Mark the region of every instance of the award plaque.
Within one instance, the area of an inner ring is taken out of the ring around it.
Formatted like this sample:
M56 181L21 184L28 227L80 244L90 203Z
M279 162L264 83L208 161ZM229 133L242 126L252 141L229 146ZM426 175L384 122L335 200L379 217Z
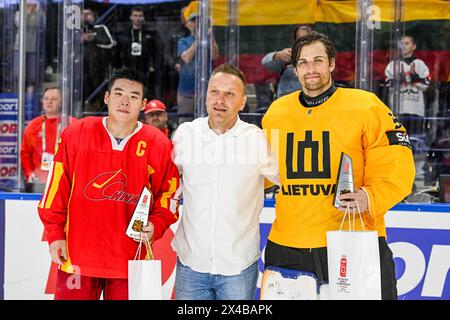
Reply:
M139 200L135 208L133 213L132 218L129 223L126 233L128 236L137 240L141 240L141 234L143 227L147 225L151 201L151 193L145 185L140 195Z
M334 206L339 209L340 202L337 197L342 194L347 193L354 193L353 174L353 169L352 160L349 156L342 152L341 156L337 181L336 190L334 198Z

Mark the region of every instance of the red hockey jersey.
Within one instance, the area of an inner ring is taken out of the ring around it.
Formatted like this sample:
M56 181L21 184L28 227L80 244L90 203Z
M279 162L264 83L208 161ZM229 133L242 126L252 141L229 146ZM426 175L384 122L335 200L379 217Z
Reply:
M60 269L70 273L76 272L86 276L106 278L127 278L127 262L134 258L137 248L137 243L125 234L126 230L143 187L147 186L153 194L149 220L155 225L154 240L161 238L165 230L178 219L178 209L180 193L179 173L171 158L172 143L159 129L140 123L132 134L119 143L106 129L106 118L89 117L81 120L66 129L60 139L46 188L38 207L39 214L47 232L49 242L67 239L68 260Z

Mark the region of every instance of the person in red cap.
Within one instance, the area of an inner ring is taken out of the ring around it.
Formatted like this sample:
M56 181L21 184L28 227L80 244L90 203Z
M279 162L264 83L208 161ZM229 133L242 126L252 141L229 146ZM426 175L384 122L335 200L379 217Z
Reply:
M166 107L164 103L160 101L155 99L148 102L144 110L144 123L154 126L158 128L169 138L169 130L167 124L168 120L168 116L166 111Z

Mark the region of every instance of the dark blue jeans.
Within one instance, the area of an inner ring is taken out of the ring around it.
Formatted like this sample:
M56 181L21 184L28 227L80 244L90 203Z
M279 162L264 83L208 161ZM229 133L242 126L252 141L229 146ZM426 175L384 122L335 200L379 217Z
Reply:
M175 298L178 300L250 300L254 299L258 276L259 272L258 267L258 260L237 275L230 276L215 274L196 272L189 267L184 265L178 260L177 262L175 292Z

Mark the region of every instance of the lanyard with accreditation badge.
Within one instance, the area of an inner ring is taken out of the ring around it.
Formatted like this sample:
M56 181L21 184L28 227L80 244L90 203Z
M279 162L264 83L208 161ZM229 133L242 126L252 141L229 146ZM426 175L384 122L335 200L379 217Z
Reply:
M53 161L54 154L52 154L46 151L46 128L45 119L44 117L42 124L42 136L41 134L42 142L42 152L43 150L41 161L41 170L45 171L49 171ZM58 145L58 139L60 135L61 131L61 121L59 121L57 128L55 144L54 153L56 153Z
M141 56L142 54L142 29L139 30L138 37L138 42L135 41L134 36L134 32L132 27L131 29L131 35L132 39L131 48L131 55L134 56Z

